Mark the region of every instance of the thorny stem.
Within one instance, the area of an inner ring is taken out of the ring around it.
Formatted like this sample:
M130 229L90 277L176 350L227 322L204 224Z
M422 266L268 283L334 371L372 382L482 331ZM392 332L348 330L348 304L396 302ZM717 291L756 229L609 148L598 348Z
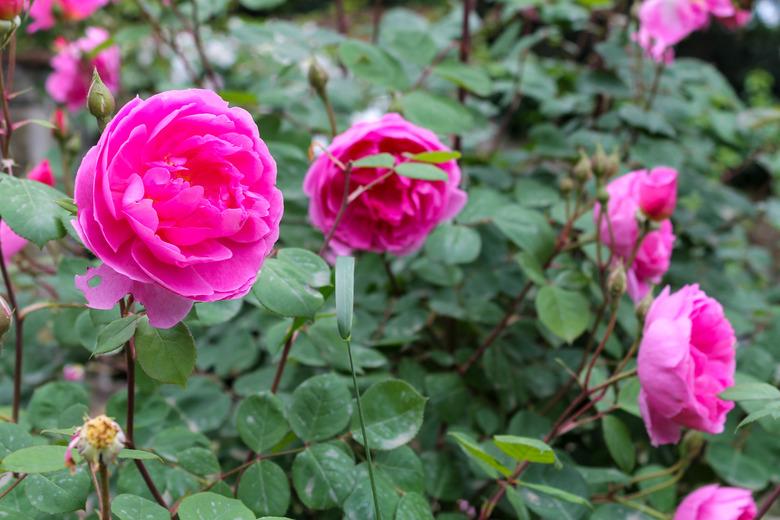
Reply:
M359 416L361 431L367 462L368 471L372 493L375 516L376 520L381 520L381 515L378 502L378 495L376 487L370 445L365 426L365 420L361 400L361 396L357 380L350 343L347 339L346 344L349 360L353 384L356 396L356 402Z
M350 183L352 168L352 163L346 165L346 168L343 170L345 179L344 182L344 187L342 203L335 218L334 222L325 238L322 246L319 252L320 256L324 256L333 237L343 217L349 203L350 187Z

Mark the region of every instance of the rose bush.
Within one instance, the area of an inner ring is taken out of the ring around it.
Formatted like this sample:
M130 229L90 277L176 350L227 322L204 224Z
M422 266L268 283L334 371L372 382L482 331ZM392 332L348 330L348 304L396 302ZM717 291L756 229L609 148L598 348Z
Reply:
M381 2L130 0L83 2L38 0L4 12L0 82L0 406L0 517L40 520L292 519L477 520L752 520L772 517L777 499L780 338L777 258L780 106L768 64L751 59L750 42L772 47L766 8L726 0L560 1ZM739 63L721 61L725 51L741 56Z

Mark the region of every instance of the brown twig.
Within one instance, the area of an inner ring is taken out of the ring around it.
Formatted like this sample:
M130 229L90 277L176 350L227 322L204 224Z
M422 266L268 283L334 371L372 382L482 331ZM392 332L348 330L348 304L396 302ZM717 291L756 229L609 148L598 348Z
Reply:
M336 21L337 23L338 32L343 35L347 35L349 31L349 25L343 0L335 0L336 15L337 19Z
M21 389L23 362L23 325L24 321L21 315L16 298L14 288L5 262L0 243L0 269L5 286L8 298L8 302L11 306L15 330L15 357L13 391L12 418L13 422L18 423L21 397Z
M13 483L0 494L0 500L12 492L28 475L26 474L22 474L17 477Z
M762 503L755 519L758 520L762 519L769 511L774 503L780 496L780 485L777 485L772 491L766 499Z
M467 64L469 60L471 49L470 15L474 7L474 0L463 0L463 11L459 52L459 59L462 64ZM457 92L457 97L460 104L464 104L467 96L467 90L459 85ZM462 137L456 134L453 139L453 149L460 152L462 148Z

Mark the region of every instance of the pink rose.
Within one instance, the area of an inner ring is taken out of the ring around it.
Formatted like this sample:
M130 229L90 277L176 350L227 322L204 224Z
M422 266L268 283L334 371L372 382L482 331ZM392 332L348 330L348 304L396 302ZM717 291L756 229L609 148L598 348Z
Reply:
M83 380L85 375L85 369L83 365L79 364L66 364L63 368L63 378L67 381L78 382Z
M0 222L0 244L2 247L3 258L7 261L19 252L27 245L28 241L24 238L14 233L8 225L4 222ZM44 160L27 174L28 179L40 182L53 187L55 182L48 160Z
M684 39L693 32L702 28L708 23L709 9L707 2L691 0L645 0L642 4L639 11L639 31L633 37L655 61L663 62L671 61L673 54L672 47Z
M684 499L676 510L673 520L753 520L757 514L757 509L750 490L733 487L722 487L715 484L699 488Z
M733 14L723 17L718 18L718 20L722 25L731 30L736 30L741 28L748 24L752 17L752 12L748 10L735 9Z
M674 168L658 167L648 171L643 171L644 175L640 175L639 200L639 205L644 215L652 220L661 221L670 217L675 210L677 193L677 172Z
M610 247L617 259L627 262L631 257L640 234L640 230L637 221L637 214L640 208L640 190L644 180L648 175L646 169L626 174L613 180L607 187L609 195L607 214L602 217L600 229L601 241ZM627 291L636 303L647 294L651 284L657 284L669 268L674 241L673 226L669 220L664 220L658 229L647 234L641 244L627 273L628 283ZM598 223L600 207L598 203L594 210L594 221ZM611 239L609 222L610 222L614 243Z
M653 301L646 317L643 336L638 355L638 375L641 386L639 397L639 406L653 446L679 442L681 429L685 427L717 435L723 431L727 414L735 404L718 398L721 392L734 384L735 360L735 334L719 303L705 294L697 285L689 285L672 294L668 287Z
M100 8L107 4L110 0L35 0L30 10L30 16L33 20L27 30L30 34L39 30L45 30L54 27L56 22L55 13L59 12L65 20L72 21L79 21L87 18Z
M240 298L250 290L258 272L277 239L283 210L282 194L276 187L276 166L250 114L240 108L230 108L214 91L191 89L160 93L144 101L136 97L122 108L106 128L99 141L86 155L76 177L75 200L79 210L75 226L84 243L104 264L75 279L91 308L108 309L129 292L145 306L151 325L162 328L171 327L186 316L194 301L214 301ZM93 277L100 277L97 286Z
M66 104L71 111L76 111L85 106L94 68L97 68L102 80L114 95L119 91L120 63L120 52L118 46L111 46L99 52L94 58L88 60L84 57L104 42L109 39L109 33L104 29L91 27L86 30L86 36L74 42L69 43L60 37L57 41L58 52L51 60L52 72L46 80L46 90L53 99L59 103Z
M386 176L350 203L330 244L336 253L345 253L352 249L405 255L417 250L440 221L454 217L464 206L468 196L458 186L462 175L455 160L436 165L448 175L448 181L431 181L411 179L397 174L387 175L387 169L357 168L352 171L349 189L351 193ZM331 156L344 163L379 153L388 153L394 156L396 164L408 161L404 154L448 150L433 133L410 123L397 114L387 114L377 121L357 123L334 139L327 152L321 154L310 167L303 185L304 192L311 198L309 216L314 225L327 234L333 226L342 201L345 187L345 174L332 160Z
M12 20L22 12L24 5L25 0L0 0L0 20Z

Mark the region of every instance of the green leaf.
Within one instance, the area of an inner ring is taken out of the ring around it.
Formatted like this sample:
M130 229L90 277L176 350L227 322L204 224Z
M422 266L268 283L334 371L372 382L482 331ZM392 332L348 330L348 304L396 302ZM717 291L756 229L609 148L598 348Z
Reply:
M353 169L362 168L392 168L395 164L395 157L388 153L378 153L380 154L368 155L352 162Z
M264 453L283 439L290 430L284 414L284 408L279 398L275 395L268 393L256 394L243 400L239 405L236 412L236 425L239 435L244 443L254 451L258 453Z
M120 520L170 520L170 514L167 510L156 503L138 496L129 494L122 494L113 498L111 502L112 513Z
M498 435L494 437L494 442L498 448L519 462L527 461L548 464L559 464L555 454L551 447L540 440L532 438L509 435Z
M510 204L499 209L495 214L494 223L504 235L524 251L534 256L540 265L544 265L552 254L555 244L555 235L547 219L542 213L514 204Z
M618 112L621 119L631 126L654 134L658 134L673 138L677 133L660 112L656 111L646 111L635 105L631 104L626 104L621 107Z
M275 8L280 6L284 4L288 0L239 0L240 4L248 9L253 10L267 10Z
M518 520L530 520L530 515L521 494L513 487L506 486L506 497L513 509Z
M588 300L580 293L566 290L555 286L546 286L541 288L537 294L535 302L538 316L542 323L552 332L570 343L584 332L590 322L590 309Z
M780 419L780 402L774 401L769 403L765 406L757 410L753 411L738 424L737 429L738 430L756 421L767 417L771 417L775 420Z
M395 171L402 176L413 179L433 181L447 181L449 178L446 172L434 165L426 163L405 162L400 164L395 167Z
M65 468L65 458L66 446L40 445L21 449L7 455L2 461L2 471L33 474L54 472Z
M18 424L6 422L0 422L0 459L6 457L8 454L33 445L35 441L33 437L23 428Z
M186 449L178 454L177 461L180 467L192 474L204 477L215 475L220 473L220 466L216 455L211 448L191 447Z
M341 505L353 490L355 482L354 463L351 457L347 455L342 447L334 443L312 445L294 458L292 469L293 484L298 496L306 507L316 510L323 510Z
M482 467L487 466L486 473L492 478L496 478L496 473L489 469L495 470L505 477L509 477L513 471L506 467L491 455L485 451L470 438L462 433L454 432L449 432L448 435L455 439L464 452L471 457Z
M720 397L725 400L736 401L761 400L780 399L780 390L773 386L766 383L756 382L739 383L721 392Z
M441 164L453 160L457 160L461 158L461 153L457 151L441 150L439 151L431 151L414 154L405 153L405 157L414 162L437 164Z
M411 441L417 434L423 424L423 414L426 400L408 383L402 380L388 380L374 384L362 396L365 420L365 426L371 448L375 450L391 450L399 447ZM356 415L352 420L351 433L354 439L362 445L363 439L359 426L359 419Z
M636 461L636 451L631 438L629 430L620 419L612 415L609 415L602 418L602 430L607 447L613 459L624 472L632 472Z
M277 259L297 267L305 277L308 285L317 288L323 288L331 285L331 271L330 267L324 259L318 255L308 250L300 248L283 248L278 251L277 255Z
M487 96L492 92L493 88L492 82L490 78L482 69L472 65L467 65L459 62L449 61L440 64L433 68L433 73L479 96Z
M529 489L541 492L561 500L575 504L592 507L589 501L582 497L557 488L545 485L531 483L519 480L518 485Z
M227 322L236 316L241 310L243 302L240 298L236 300L230 300L202 303L196 303L194 306L199 323L208 326L215 325Z
M323 294L315 288L328 285L330 274L330 269L324 261L312 252L296 249L291 252L287 250L281 250L275 259L267 259L252 290L261 303L270 310L282 316L297 317L312 317L324 302Z
M134 335L140 315L131 315L111 322L98 334L97 339L96 348L93 353L96 355L107 353L119 348L127 342Z
M729 484L757 491L766 487L771 477L773 468L768 465L768 461L757 458L742 451L726 443L717 443L708 445L705 458L707 462L717 475Z
M405 95L400 102L405 116L414 123L441 134L456 134L471 130L476 124L474 117L470 111L451 99L434 95L418 90Z
M442 224L427 238L425 245L425 252L431 260L451 265L472 263L479 256L482 246L481 235L475 230L466 226L450 224Z
M414 492L423 493L425 488L425 476L422 462L414 450L407 446L402 447L389 451L380 451L375 453L374 462L377 468L388 475L400 489L409 492Z
M52 515L66 513L83 509L88 496L91 490L91 480L85 465L76 469L76 473L72 474L66 469L44 475L31 475L26 479L25 488L25 494L32 505L39 510Z
M429 504L421 494L417 493L407 493L402 497L397 506L395 516L395 520L433 520L434 518Z
M195 366L196 352L193 337L185 324L181 323L169 329L156 329L149 324L148 319L143 319L138 322L135 337L135 345L138 361L145 373L152 378L163 383L173 383L184 387Z
M337 324L341 337L346 340L350 339L352 331L353 316L354 282L355 258L351 257L339 256L336 261L336 266L335 281L336 279L335 294Z
M289 419L291 427L298 437L307 442L323 440L335 436L344 430L348 424L352 413L352 397L345 382L334 374L324 374L308 379L293 392L289 413Z
M181 503L178 512L180 520L255 520L255 515L239 500L224 497L224 496L209 492L204 492L186 497Z
M158 455L152 452L143 450L131 449L124 448L118 453L118 458L122 459L145 460L163 460Z
M65 194L43 183L26 179L21 179L8 175L4 175L0 184L0 216L14 232L41 247L51 240L55 240L65 236L66 230L63 223L68 216L68 212L58 205L56 201L66 198Z
M289 483L284 470L270 460L262 460L248 467L241 477L237 495L256 515L282 515L286 513L290 505L291 495Z
M373 498L368 471L367 462L363 462L355 470L355 486L351 493L342 505L345 520L376 520ZM379 507L379 513L382 519L392 519L399 501L398 493L389 477L378 471L374 471L377 495L376 499Z
M76 404L88 405L89 399L87 393L83 386L72 382L55 382L43 385L35 390L28 406L28 418L33 427L37 429L52 429L60 427L59 420L60 415L63 411Z
M344 64L355 76L375 84L399 90L404 89L408 83L407 77L400 63L391 55L379 47L362 41L349 39L342 42L338 50L339 57Z

